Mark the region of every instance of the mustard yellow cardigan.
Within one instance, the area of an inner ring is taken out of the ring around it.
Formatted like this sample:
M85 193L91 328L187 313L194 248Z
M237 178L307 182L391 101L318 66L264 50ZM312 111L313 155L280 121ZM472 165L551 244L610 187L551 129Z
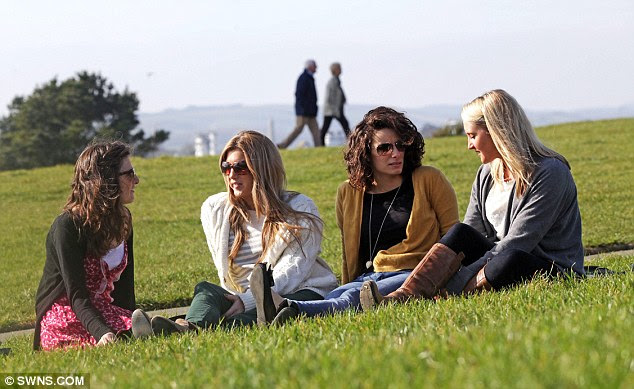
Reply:
M373 263L375 272L388 272L406 269L414 269L430 248L459 220L457 200L454 189L448 180L438 169L428 166L422 166L412 171L412 179L414 190L414 198L411 215L406 230L406 237L402 242L395 245L386 250L381 250L374 256ZM338 187L336 206L337 222L341 232L343 248L342 283L347 283L353 280L363 272L359 265L358 254L359 250L364 191L353 188L347 180Z

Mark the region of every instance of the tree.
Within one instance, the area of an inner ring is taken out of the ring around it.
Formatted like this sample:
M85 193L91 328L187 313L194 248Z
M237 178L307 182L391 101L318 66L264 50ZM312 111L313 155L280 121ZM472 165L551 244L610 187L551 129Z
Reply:
M136 113L139 102L136 94L125 89L122 93L116 91L113 84L99 74L80 72L75 76L60 83L56 78L43 85L36 88L29 97L16 96L8 107L9 115L0 119L0 170L46 166L62 163L74 163L81 151L95 138L121 140L134 146L135 153L142 156L157 150L159 145L169 138L169 132L158 130L152 136L146 137L142 129L132 132L139 123Z
M442 137L453 136L464 135L464 128L462 120L451 120L446 123L443 127L441 127L434 132L432 136L435 137Z

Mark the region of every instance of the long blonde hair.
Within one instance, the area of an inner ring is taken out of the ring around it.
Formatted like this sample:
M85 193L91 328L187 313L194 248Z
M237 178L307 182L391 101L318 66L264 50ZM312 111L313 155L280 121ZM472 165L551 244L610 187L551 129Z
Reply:
M502 157L491 162L491 171L495 182L502 183L504 179L504 166L508 168L516 182L516 197L524 194L530 185L533 173L537 164L535 159L541 157L551 157L561 160L570 168L569 164L563 156L544 145L538 138L523 109L513 97L504 90L496 89L485 93L463 106L461 117L464 122L470 122L488 131L495 146Z
M322 222L318 217L312 214L295 210L286 202L299 193L286 191L286 176L281 156L277 148L270 139L260 133L253 131L242 131L228 141L222 152L219 161L219 166L226 160L228 153L234 150L240 150L244 155L246 163L253 178L252 197L254 209L257 217L265 216L262 232L262 253L257 262L261 262L274 242L279 231L285 229L291 233L291 239L301 242L301 230L306 229L299 224L302 219L307 220L315 233L319 233ZM245 225L249 219L247 202L236 197L230 187L227 175L223 175L229 196L229 200L233 207L230 213L229 222L235 238L229 254L229 261L232 266L242 244L249 237ZM235 285L239 291L239 286Z

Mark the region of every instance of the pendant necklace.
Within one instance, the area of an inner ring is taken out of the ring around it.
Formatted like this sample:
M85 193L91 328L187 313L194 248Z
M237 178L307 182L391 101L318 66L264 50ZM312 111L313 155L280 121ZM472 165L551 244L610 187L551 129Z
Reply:
M369 232L368 240L370 252L370 259L366 263L366 268L368 269L372 266L372 262L376 248L384 223L399 192L402 184L398 188L388 208L380 226L374 245L373 247L371 241L372 215L373 203L373 199L374 193L371 194L371 201L369 217L369 226L368 224Z

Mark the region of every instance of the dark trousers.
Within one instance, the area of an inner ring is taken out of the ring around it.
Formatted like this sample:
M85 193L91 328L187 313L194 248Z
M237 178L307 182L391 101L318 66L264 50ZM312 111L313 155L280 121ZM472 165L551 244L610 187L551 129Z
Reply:
M494 244L475 229L464 223L458 223L449 230L439 241L457 253L462 252L465 256L461 264L466 268L459 271L468 274L475 274L485 265L484 273L488 282L496 289L507 287L531 278L536 274L543 274L551 276L556 275L558 271L552 262L540 258L530 253L516 249L507 249L488 259L484 257L485 253L494 247ZM453 284L450 279L449 285Z
M231 327L249 325L255 324L257 320L257 313L255 308L228 318L223 318L222 315L230 308L232 304L224 295L232 294L219 286L206 281L197 284L194 290L194 296L192 302L185 318L189 322L203 328L220 326L225 327ZM308 300L320 300L324 298L314 291L308 290L300 290L296 292L282 296L289 299L301 301Z
M324 116L324 120L320 135L321 137L321 146L325 145L325 136L334 117L341 125L347 138L349 136L350 132L349 124L342 111L342 115L338 117L336 116Z

